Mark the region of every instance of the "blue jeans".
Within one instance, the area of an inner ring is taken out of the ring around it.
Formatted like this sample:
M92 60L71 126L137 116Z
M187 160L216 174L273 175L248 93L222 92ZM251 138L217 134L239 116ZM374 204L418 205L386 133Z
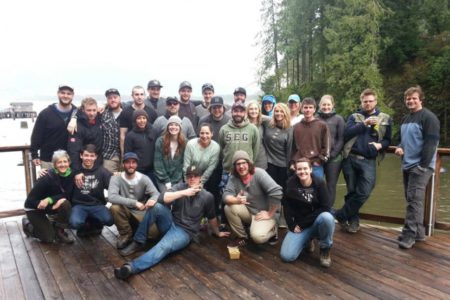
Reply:
M375 185L376 175L376 159L362 159L350 155L344 160L342 169L347 187L347 194L345 197L345 202L342 208L336 212L336 218L341 222L349 221L350 222L359 222L359 210L368 199Z
M324 169L322 165L318 166L313 166L312 169L312 173L315 177L324 179Z
M75 229L79 229L83 228L88 218L92 222L95 227L102 227L103 225L112 226L114 223L113 217L107 207L103 205L76 205L73 206L69 222L71 227Z
M152 224L156 223L159 231L162 237L160 241L152 248L141 256L131 262L130 262L132 273L138 273L150 268L160 262L164 258L171 253L182 249L189 245L191 238L185 230L177 226L173 221L171 211L165 206L159 203L158 202L155 206L147 211L134 236L134 240L139 243L145 243L147 239L147 234L148 230Z
M280 252L281 259L286 262L291 262L297 259L305 246L307 245L309 241L315 238L319 239L319 245L321 249L331 248L333 241L333 237L335 226L334 216L328 212L324 212L319 215L311 226L299 233L295 233L289 230L283 241Z

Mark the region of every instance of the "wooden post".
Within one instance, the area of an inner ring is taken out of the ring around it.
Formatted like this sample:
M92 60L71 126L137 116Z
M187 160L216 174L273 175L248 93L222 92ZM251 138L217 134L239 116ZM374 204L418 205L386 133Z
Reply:
M25 175L26 193L29 194L31 190L32 186L32 178L30 164L31 163L30 158L29 152L30 153L29 149L26 149L22 150L22 156Z

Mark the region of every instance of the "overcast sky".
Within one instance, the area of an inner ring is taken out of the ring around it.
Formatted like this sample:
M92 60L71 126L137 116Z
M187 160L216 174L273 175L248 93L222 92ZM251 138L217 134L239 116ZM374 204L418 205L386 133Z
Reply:
M259 51L256 42L256 36L261 27L260 12L260 0L183 0L112 1L86 0L68 1L56 0L24 1L20 0L2 0L0 4L0 101L2 105L14 101L47 95L55 95L57 86L64 83L73 85L77 95L103 94L110 87L118 88L122 94L130 94L133 85L146 85L149 79L159 79L164 86L162 95L177 95L178 85L183 80L191 81L194 89L193 95L201 95L200 86L207 81L213 83L217 94L231 94L236 86L245 86L251 94L258 92L256 71Z

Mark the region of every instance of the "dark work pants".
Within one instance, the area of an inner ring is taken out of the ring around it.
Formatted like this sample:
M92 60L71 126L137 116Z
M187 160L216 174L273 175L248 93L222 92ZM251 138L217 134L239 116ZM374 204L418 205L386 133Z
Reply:
M62 228L68 228L69 220L71 212L71 206L70 202L66 200L61 205L57 210L52 210L51 208L44 210L38 209L26 211L27 218L33 226L33 236L39 239L43 242L50 243L54 241L56 237L55 226ZM52 220L50 222L49 218Z
M433 172L431 169L420 170L417 166L403 171L404 186L405 196L407 204L406 209L406 213L404 227L402 231L402 236L409 236L413 238L420 238L425 236L425 228L423 224L424 218L424 203L426 187Z
M325 177L326 179L329 197L331 203L331 207L334 205L336 196L336 188L339 177L342 167L342 159L338 158L340 159L333 160L329 160L324 166Z

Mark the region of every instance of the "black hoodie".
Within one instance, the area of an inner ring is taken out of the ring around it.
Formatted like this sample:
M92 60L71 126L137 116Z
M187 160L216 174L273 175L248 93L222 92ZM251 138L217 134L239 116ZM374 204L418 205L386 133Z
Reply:
M138 128L134 119L133 121L133 129L126 134L124 145L124 152L132 152L136 153L139 158L138 166L137 171L146 174L153 169L153 164L155 147L156 137L153 127L150 123L147 123L147 126L143 129Z

